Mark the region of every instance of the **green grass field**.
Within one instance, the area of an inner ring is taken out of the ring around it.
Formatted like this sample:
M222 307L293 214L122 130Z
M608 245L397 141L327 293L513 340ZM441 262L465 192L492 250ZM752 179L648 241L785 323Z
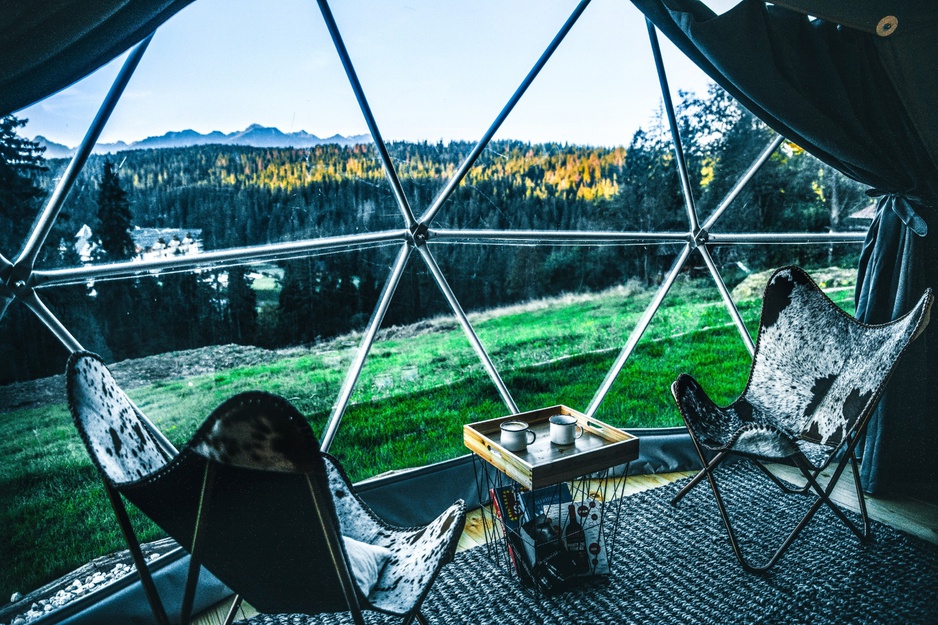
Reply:
M508 413L458 324L448 317L385 331L372 349L332 450L357 481L390 470L427 464L468 453L462 443L462 425ZM102 554L125 548L101 485L74 428L65 404L0 414L0 522L4 526L0 557L0 598L28 592ZM628 284L599 294L568 296L470 315L477 332L522 412L559 403L584 411L654 293ZM680 372L692 373L718 402L728 403L743 389L751 359L715 288L707 281L682 281L674 287L596 414L599 419L625 428L681 425L668 388ZM176 446L181 446L216 405L240 391L261 389L287 397L307 416L316 432L322 432L360 337L348 336L262 365L230 369L187 379L155 382L127 393ZM759 299L737 301L751 332L757 326ZM161 537L161 531L131 509L134 522L146 541ZM830 293L841 306L852 312L852 290L843 286Z

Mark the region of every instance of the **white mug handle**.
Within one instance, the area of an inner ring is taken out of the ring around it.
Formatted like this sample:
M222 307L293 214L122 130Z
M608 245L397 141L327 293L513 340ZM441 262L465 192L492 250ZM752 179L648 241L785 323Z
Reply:
M532 430L528 429L530 430L526 430L526 436L530 434L530 440L527 441L528 445L529 444L533 443L536 439L536 433Z
M575 434L574 438L576 439L580 438L583 435L584 431L581 425L575 425Z

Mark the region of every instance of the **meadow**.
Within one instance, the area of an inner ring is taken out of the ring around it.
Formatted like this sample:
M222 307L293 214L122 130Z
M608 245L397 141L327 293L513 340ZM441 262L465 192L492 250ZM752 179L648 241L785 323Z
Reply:
M382 331L368 358L331 452L341 459L354 480L464 455L462 424L505 415L506 408L455 319L444 317ZM101 484L78 437L65 404L54 404L0 414L0 520L4 533L0 549L0 597L26 593L100 555L124 548ZM570 295L471 314L472 323L521 411L560 404L584 411L655 292L631 283L598 293ZM692 373L718 402L729 403L743 390L751 358L711 282L683 278L676 283L596 414L597 418L623 428L666 427L682 425L668 388L679 373ZM323 432L338 390L362 337L352 334L318 345L276 352L263 364L235 367L183 379L159 379L128 391L129 397L180 448L213 408L237 392L260 389L287 397L309 418L315 432ZM753 336L758 323L760 299L749 292L736 302ZM145 542L163 536L160 530L132 509L132 519ZM852 289L847 284L828 291L844 309L853 312Z

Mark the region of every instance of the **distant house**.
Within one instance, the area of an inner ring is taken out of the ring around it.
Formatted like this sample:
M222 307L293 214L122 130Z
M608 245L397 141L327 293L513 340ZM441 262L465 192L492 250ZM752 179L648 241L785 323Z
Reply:
M97 244L94 240L92 231L87 224L83 225L75 236L76 240L75 249L82 263L88 263L92 261L95 255Z
M874 202L850 214L848 218L868 227L874 218L877 204Z
M202 229L158 228L136 227L130 233L136 249L134 260L149 260L186 255L195 255L202 252ZM93 261L99 245L90 227L85 223L76 234L75 249L82 262L87 263Z
M202 250L202 229L152 228L145 228L135 227L131 233L136 249L135 260L151 260L175 256L199 254Z

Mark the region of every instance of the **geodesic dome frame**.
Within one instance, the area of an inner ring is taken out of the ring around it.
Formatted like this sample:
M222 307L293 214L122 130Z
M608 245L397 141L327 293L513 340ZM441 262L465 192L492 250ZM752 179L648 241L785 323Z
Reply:
M755 113L832 164L859 178L875 169L874 183L885 177L867 160L854 167L837 142L843 133L832 131L830 141L788 119L799 96L813 105L809 93L799 92L779 78L779 106L732 61L747 54L713 45L701 29L726 22L732 28L741 12L750 26L783 24L775 35L812 28L830 39L830 26L862 42L873 41L893 82L887 96L897 95L926 149L919 157L926 172L933 171L935 125L921 104L935 81L926 79L931 55L922 63L923 37L930 34L935 10L897 5L892 15L873 3L782 2L767 12L764 2L746 1L719 19L695 0L632 0L648 17L648 30L679 171L687 223L686 230L669 232L473 230L436 227L435 218L590 2L581 1L490 126L429 205L417 211L408 199L327 1L317 2L372 137L401 217L400 229L208 252L197 257L55 269L36 268L36 260L78 174L145 51L156 28L189 2L109 2L78 10L65 0L57 0L34 7L21 3L4 5L2 20L9 62L0 79L0 111L14 110L61 89L134 45L93 123L14 260L0 255L0 296L4 298L3 311L15 299L28 307L70 351L82 346L41 299L40 290L95 279L127 277L152 272L225 266L389 244L400 246L360 345L341 387L322 440L325 449L332 444L375 337L411 256L419 257L448 304L509 412L519 410L438 264L432 248L439 242L591 245L610 244L678 245L679 250L666 276L586 409L588 415L595 413L681 271L696 252L703 261L747 349L752 350L752 340L709 251L712 246L775 243L839 243L865 240L860 233L716 233L713 229L732 202L783 141L781 135L771 142L707 218L701 222L693 196L656 31L660 28L707 73ZM894 214L915 234L924 234L921 206L931 207L933 188L910 191L882 184L878 229ZM761 42L755 30L736 29L735 45L741 40ZM873 291L861 304L884 299L896 285L887 284L884 293ZM876 250L876 237L867 240L867 248ZM808 18L805 13L819 15L830 22ZM63 9L71 10L63 21Z
M656 62L682 182L688 226L686 232L604 232L489 230L457 230L434 227L433 221L523 95L589 4L581 1L479 141L431 203L418 214L410 204L327 1L318 4L369 129L401 215L403 227L399 230L327 238L286 244L209 252L193 259L174 259L50 270L32 269L39 251L77 175L149 43L152 34L135 46L76 154L17 258L6 266L8 294L23 301L71 351L82 346L43 304L36 289L88 280L138 275L142 272L212 267L242 262L274 259L306 253L318 253L383 243L400 243L400 248L356 356L344 381L322 443L328 449L336 433L356 382L409 258L416 252L445 297L508 410L515 413L520 411L437 263L432 250L434 241L449 241L578 244L617 244L641 242L647 244L680 244L681 250L661 287L590 404L587 413L593 415L678 274L694 251L700 252L748 349L752 350L751 339L709 252L709 245L762 243L772 241L826 243L862 240L858 233L745 235L712 233L714 226L743 187L783 141L779 136L769 145L704 223L700 222L694 202L655 28L648 30Z
M711 255L712 246L784 243L857 243L865 241L870 255L879 245L888 256L892 244L880 246L881 239L907 235L918 226L914 214L930 222L935 203L926 188L923 202L906 211L910 185L886 188L877 213L879 217L869 238L862 233L719 233L713 229L736 198L784 140L780 135L770 142L709 216L701 220L691 189L667 77L658 42L658 28L746 106L787 137L818 152L824 161L844 166L835 139L827 143L785 121L784 112L772 108L760 90L752 91L719 54L712 54L694 28L715 20L691 0L632 0L649 16L648 31L681 180L687 228L670 232L472 230L441 228L433 223L488 144L590 3L581 1L489 127L429 205L415 208L407 196L327 1L317 2L370 132L400 214L400 227L385 231L207 252L195 257L53 269L37 267L37 259L69 193L158 26L189 3L144 0L85 3L56 0L41 3L7 3L0 7L0 56L6 60L0 71L0 113L9 113L56 92L134 46L78 150L21 247L11 261L0 251L0 311L19 299L71 352L83 347L42 300L41 290L98 279L129 277L152 272L213 268L381 245L397 245L397 252L355 357L347 371L322 439L325 449L335 440L353 391L408 263L422 262L447 303L509 412L518 412L517 405L436 260L434 245L447 242L530 244L678 246L670 269L585 410L591 416L601 404L682 270L693 256L702 259L744 344L752 352L752 340ZM799 15L808 12L872 37L904 80L889 87L903 96L910 125L920 130L926 171L934 168L936 128L932 110L935 77L933 48L923 54L922 33L933 38L935 10L892 3L887 13L874 1L829 2L807 0L773 3L793 10L785 18L806 29L819 23ZM897 289L918 290L914 285L885 284L883 289L868 292L869 307L893 309L902 304ZM449 464L410 475L409 480L437 480L426 476L454 470ZM740 5L760 13L765 3L749 0ZM932 265L911 269L934 281ZM906 37L906 24L911 22L913 36ZM902 41L914 43L903 53ZM739 28L736 36L745 38L746 32ZM879 262L866 257L871 268Z

